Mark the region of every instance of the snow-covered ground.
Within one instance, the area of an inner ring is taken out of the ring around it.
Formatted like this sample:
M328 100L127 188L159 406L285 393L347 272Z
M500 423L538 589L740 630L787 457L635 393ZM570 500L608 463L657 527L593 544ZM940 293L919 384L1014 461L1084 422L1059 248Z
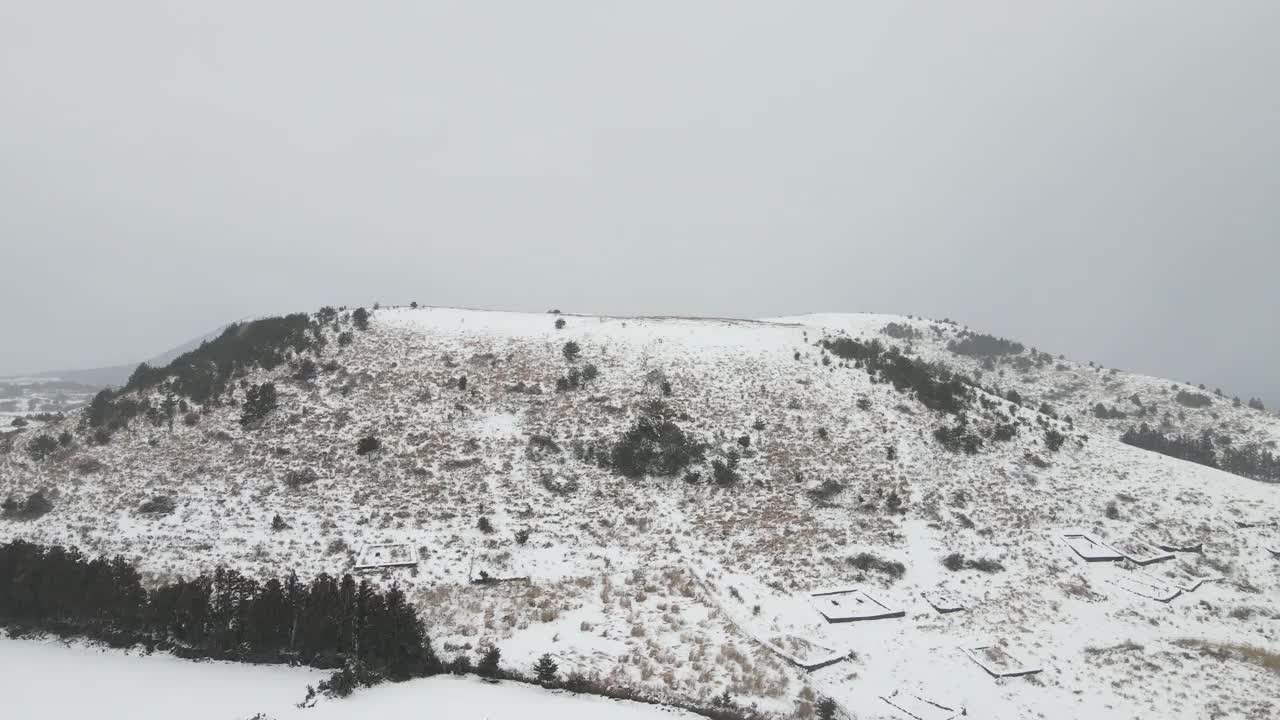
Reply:
M437 677L361 690L346 700L321 700L312 708L300 709L295 706L305 696L305 687L320 680L324 674L307 669L214 662L192 662L161 654L148 655L45 640L13 640L0 635L0 716L15 720L41 718L52 720L246 720L260 714L275 720L421 720L426 717L459 720L596 720L603 717L620 720L676 720L698 716L672 709L568 693L508 682L490 684L475 678Z
M336 363L313 382L296 381L289 365L245 379L276 382L281 405L260 429L242 429L235 405L199 409L194 424L152 425L140 418L105 446L91 445L74 416L40 432L76 431L76 445L39 464L23 453L31 431L0 437L0 497L48 488L56 509L35 521L0 520L0 537L79 546L88 553L122 553L156 581L228 564L252 575L346 571L369 543L404 543L417 550L418 566L374 577L406 588L445 658L496 643L507 665L528 671L537 655L552 652L565 670L704 702L724 691L774 713L805 715L818 695L832 695L860 717L900 717L880 697L909 689L993 718L1276 717L1280 679L1238 653L1198 650L1188 639L1280 652L1280 562L1267 550L1280 528L1241 526L1277 519L1279 488L1120 444L1113 422L1082 414L1086 407L1135 395L1178 429L1228 428L1257 443L1279 435L1276 417L1217 398L1205 409L1174 409L1172 383L1080 366L1064 359L1025 369L1003 362L982 384L1018 389L1029 408L984 394L969 415L979 429L1007 417L1019 432L970 456L947 451L933 433L953 421L816 346L834 333L906 345L883 334L890 322L916 327L911 354L977 373L978 364L945 350L958 327L880 314L805 316L769 322L678 318L628 318L393 308L378 310L349 347L340 346L332 329L316 363ZM663 400L715 458L739 450L741 482L728 488L676 478L625 479L614 475L578 451L617 439L652 400ZM1084 563L1061 539L1072 528L1109 542L1166 535L1205 546L1146 570L1220 579L1164 603L1133 594L1139 568ZM824 622L804 596L811 587L855 585L904 610L906 617L836 626ZM961 651L992 644L1044 671L1029 678L993 679ZM805 673L758 640L807 657L857 653L824 669ZM938 616L920 596L943 588L968 600L968 611ZM952 552L1000 562L1003 571L946 570L940 560ZM576 391L556 392L556 379L590 362L600 375ZM179 509L169 516L140 515L138 505L157 495L172 495ZM858 565L861 552L902 566L901 578ZM529 581L493 586L469 584L480 571ZM1075 416L1074 426L1036 412L1046 400ZM355 441L370 434L383 441L376 454L356 456ZM306 467L318 480L291 490L284 479ZM1056 453L1045 445L1046 427L1068 438ZM569 339L581 346L574 362L561 353ZM270 530L278 512L290 528Z

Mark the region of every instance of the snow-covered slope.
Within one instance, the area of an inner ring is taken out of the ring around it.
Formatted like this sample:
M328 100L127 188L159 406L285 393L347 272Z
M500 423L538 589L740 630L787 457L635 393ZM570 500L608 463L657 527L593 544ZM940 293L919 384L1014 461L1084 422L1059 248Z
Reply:
M980 366L945 349L958 327L891 316L819 315L766 321L602 317L388 307L374 312L368 330L354 330L346 316L324 326L328 344L311 355L322 370L313 381L293 379L298 362L249 373L233 393L242 402L249 384L274 381L280 405L259 428L243 429L238 406L192 407L194 425L135 422L99 447L75 417L40 432L75 431L75 442L38 463L25 453L34 431L0 438L0 497L48 488L55 510L35 520L0 520L0 537L78 545L88 553L123 553L156 578L198 572L221 562L254 573L344 571L371 543L406 543L417 550L419 565L380 576L409 590L446 655L497 642L506 663L527 668L542 652L553 652L565 668L704 701L727 689L740 701L781 713L810 712L816 695L833 696L858 717L905 717L883 698L900 689L988 718L1273 716L1280 704L1280 678L1226 645L1280 652L1280 563L1269 553L1277 528L1240 526L1277 519L1277 487L1139 450L1117 441L1117 428L1078 409L1134 393L1163 407L1170 382L1096 372L1063 360L1022 373L986 371L980 385L1023 394L1023 406L977 389L965 417L983 447L975 455L947 450L934 434L959 422L820 347L822 339L870 337L907 348L908 356L976 373ZM602 466L593 450L610 446L655 407L664 402L665 416L709 447L697 477L625 479ZM1204 553L1184 553L1144 571L1191 579L1219 577L1164 604L1129 591L1153 582L1133 564L1085 563L1062 539L1068 530L1112 542L1144 537L1203 543ZM840 585L861 587L904 617L836 625L824 622L805 591ZM994 679L962 650L990 646L1044 671L1024 678ZM1273 416L1216 402L1217 419L1260 442L1277 434ZM948 570L941 560L952 553L998 562L1003 571ZM951 590L969 609L939 615L920 594ZM728 461L739 454L737 483L714 483L711 460ZM141 503L162 494L177 501L172 515L140 514ZM559 393L556 381L591 364L599 376ZM909 342L882 334L890 322L919 328ZM483 571L490 577L529 577L529 583L470 584ZM851 654L810 673L790 663ZM382 449L358 456L355 443L370 435ZM305 470L318 479L292 489L287 481ZM1059 406L1060 421L1036 411L1045 400ZM1046 447L1049 433L1062 433L1061 449ZM570 340L581 349L571 361L562 350ZM272 530L276 513L289 527Z

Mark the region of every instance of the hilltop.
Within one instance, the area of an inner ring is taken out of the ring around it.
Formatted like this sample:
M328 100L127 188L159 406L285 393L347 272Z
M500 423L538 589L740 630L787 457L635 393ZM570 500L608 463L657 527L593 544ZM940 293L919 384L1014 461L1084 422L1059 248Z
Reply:
M123 554L154 583L226 565L252 576L348 571L371 544L407 543L418 564L376 576L406 590L446 655L496 643L521 668L550 651L569 669L679 697L709 700L727 690L735 702L782 714L810 715L816 696L832 696L857 717L905 717L881 698L901 689L990 718L1272 716L1280 702L1280 677L1255 660L1280 651L1276 512L1272 451L1280 437L1280 420L1259 407L1178 383L1084 365L949 323L884 315L815 315L763 320L604 317L399 307L351 311L333 309L233 325L215 339L159 368L140 366L125 385L62 420L0 436L0 497L8 497L0 538L75 545L87 553ZM1141 569L1130 563L1087 563L1062 540L1066 531L1117 544L1137 538L1203 548ZM858 586L906 616L840 625L824 622L806 593L829 586ZM988 646L1044 670L1026 678L993 679L960 650ZM1164 603L1132 592L1146 572L1196 588ZM948 589L968 609L940 615L920 595ZM843 658L810 673L802 665Z

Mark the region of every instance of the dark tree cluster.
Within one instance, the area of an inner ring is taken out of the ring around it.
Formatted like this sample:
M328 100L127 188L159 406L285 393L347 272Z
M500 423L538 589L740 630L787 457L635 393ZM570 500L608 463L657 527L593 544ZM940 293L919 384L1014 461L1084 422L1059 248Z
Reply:
M1096 418L1105 420L1116 419L1123 419L1128 416L1125 412L1115 408L1111 408L1099 402L1092 409L1092 413Z
M1197 437L1186 435L1166 435L1144 423L1137 428L1130 428L1121 437L1121 441L1130 445L1172 457L1212 467L1218 467L1214 444L1208 435Z
M251 386L246 393L246 398L243 404L240 424L246 428L258 426L278 405L278 394L275 386L271 381Z
M284 363L289 352L300 353L320 346L322 342L321 325L304 312L231 325L213 340L202 343L199 347L180 356L163 368L152 368L144 363L137 368L121 393L148 388L169 380L175 394L203 404L224 393L232 376L255 367L270 370Z
M1212 398L1208 395L1180 390L1174 398L1179 404L1189 408L1202 408L1207 407L1212 404Z
M190 580L181 580L147 591L134 567L122 558L88 558L75 548L47 547L16 541L0 546L0 623L23 629L102 640L117 646L141 645L168 650L180 656L269 663L294 662L324 668L360 666L380 677L401 680L433 674L441 670L418 615L398 588L382 591L347 574L339 579L322 573L307 585L294 576L262 582L223 568Z
M1121 440L1130 445L1180 459L1219 469L1244 477L1265 482L1280 483L1280 457L1270 450L1254 444L1237 447L1222 439L1216 444L1210 434L1206 433L1197 437L1186 435L1166 435L1144 424L1136 428L1131 428L1122 435Z
M28 456L38 462L45 460L58 450L59 446L59 442L51 436L45 434L41 434L32 439L28 444L27 449Z
M934 433L935 439L950 451L960 453L971 454L977 454L983 445L983 439L971 429L965 416L960 416L957 423L953 426L942 426L936 429Z
M882 327L882 332L889 337L901 340L908 340L920 338L923 334L911 325L904 323L891 322Z
M639 478L647 475L668 477L676 475L691 465L700 464L705 458L705 445L697 441L676 424L664 407L656 407L647 410L637 421L612 447L607 456L607 465L614 471L626 477Z
M948 343L948 350L956 354L977 357L983 357L1021 354L1025 348L1021 343L986 334L978 334L969 332L962 335L960 340L953 340Z
M52 511L53 503L42 490L36 490L29 495L25 501L19 501L10 495L0 505L0 517L11 518L22 520L34 520Z
M874 377L876 373L900 392L913 391L920 402L930 409L954 414L960 412L968 405L971 395L970 387L963 379L940 365L925 363L904 356L897 347L886 348L877 339L866 343L848 338L822 339L822 347L834 355L867 369Z

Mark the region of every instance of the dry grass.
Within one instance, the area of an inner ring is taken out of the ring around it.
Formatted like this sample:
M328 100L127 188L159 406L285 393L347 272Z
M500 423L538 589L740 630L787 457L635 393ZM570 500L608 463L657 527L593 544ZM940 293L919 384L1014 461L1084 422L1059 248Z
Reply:
M1224 660L1232 659L1246 662L1257 665L1273 673L1280 675L1280 653L1258 647L1236 643L1218 643L1193 639L1187 639L1175 642L1182 647L1198 650L1201 654Z

